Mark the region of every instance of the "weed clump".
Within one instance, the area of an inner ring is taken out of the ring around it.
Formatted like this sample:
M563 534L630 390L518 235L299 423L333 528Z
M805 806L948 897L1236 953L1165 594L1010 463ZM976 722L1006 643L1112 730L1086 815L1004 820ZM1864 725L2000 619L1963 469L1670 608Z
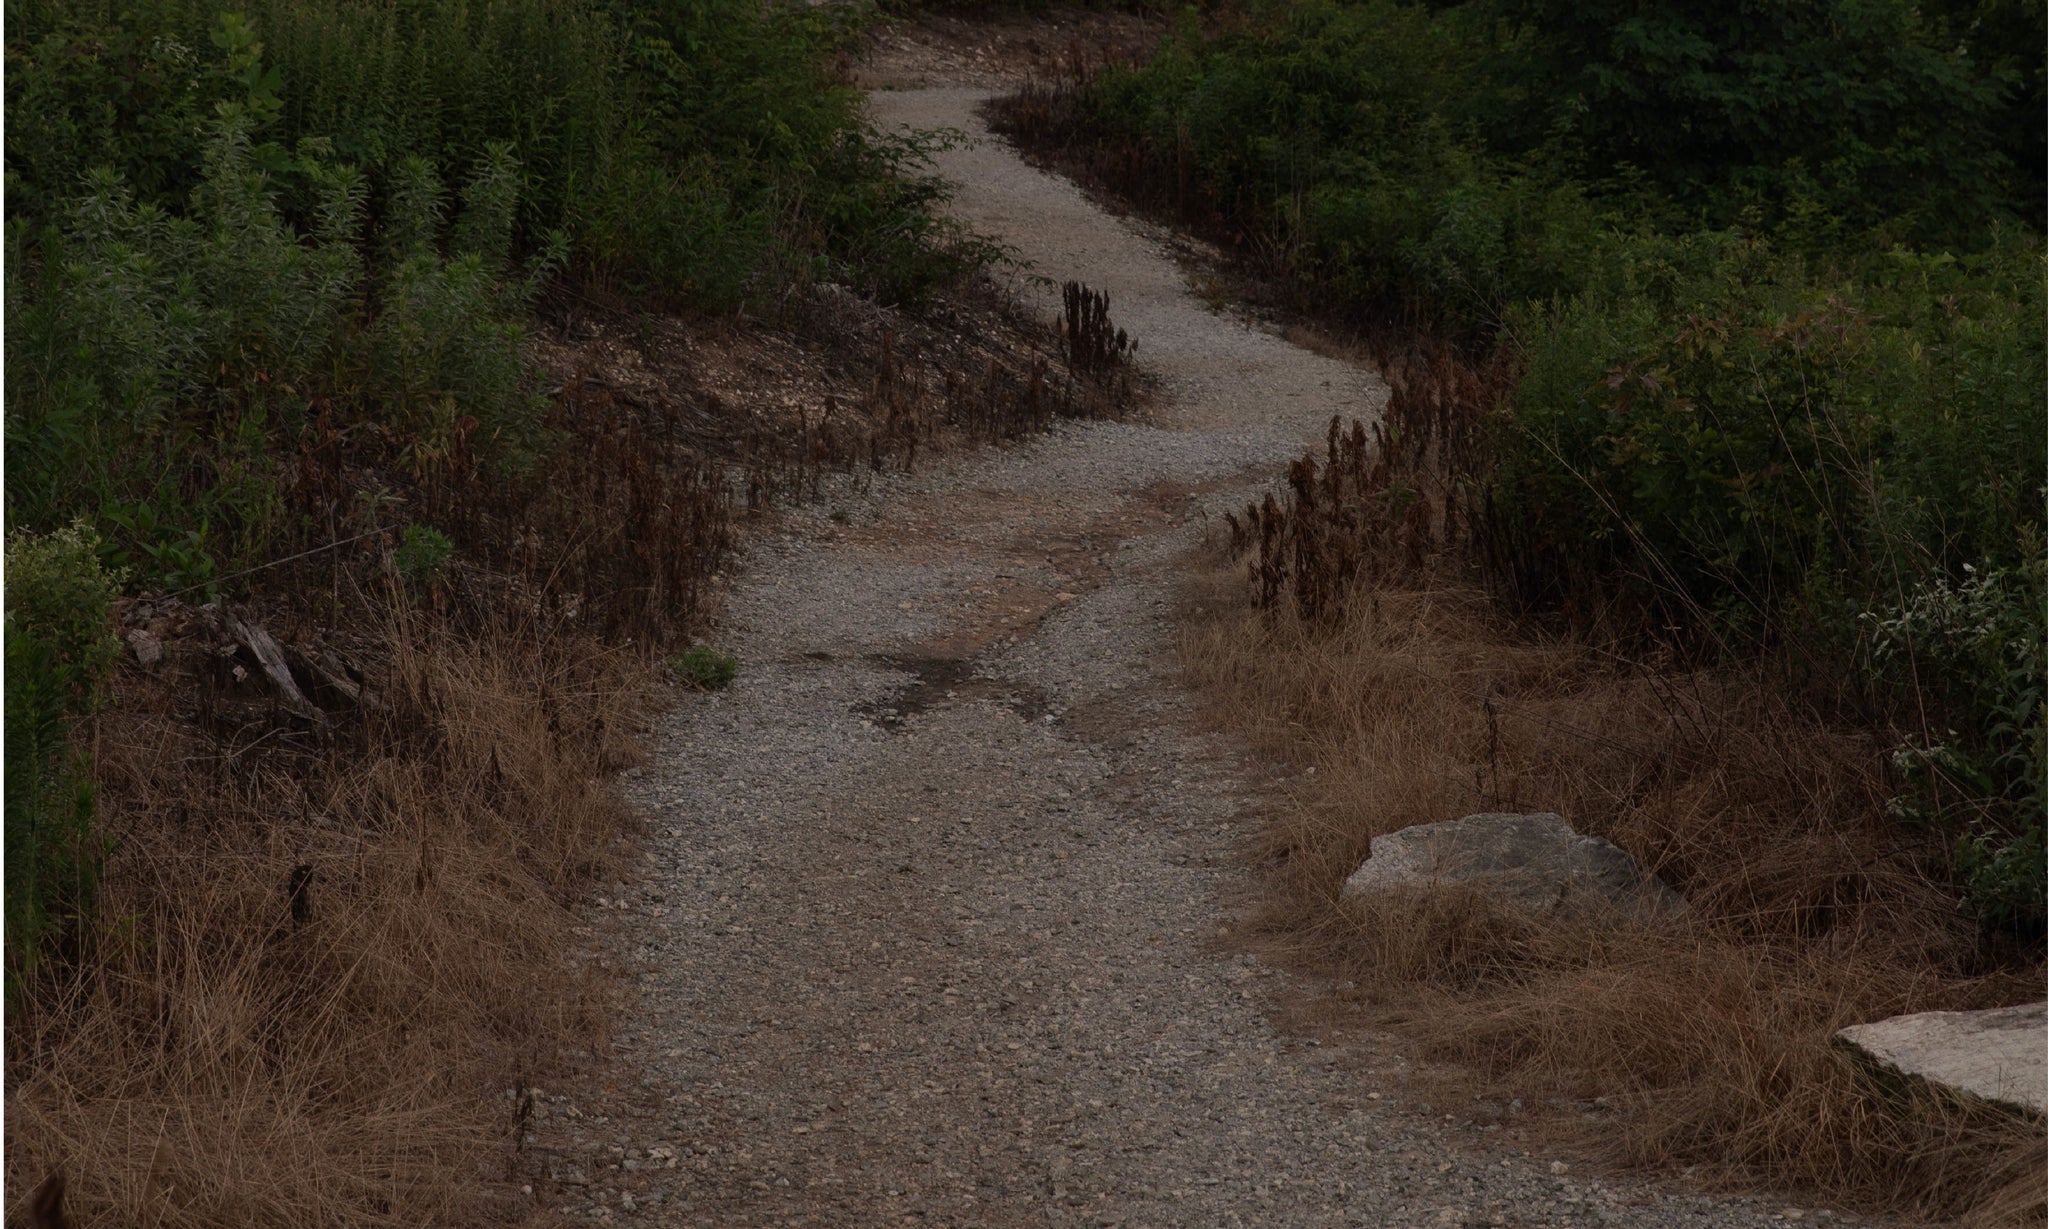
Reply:
M672 676L685 685L698 690L722 690L729 686L737 675L738 661L735 657L720 653L708 646L698 645L669 660L668 666Z

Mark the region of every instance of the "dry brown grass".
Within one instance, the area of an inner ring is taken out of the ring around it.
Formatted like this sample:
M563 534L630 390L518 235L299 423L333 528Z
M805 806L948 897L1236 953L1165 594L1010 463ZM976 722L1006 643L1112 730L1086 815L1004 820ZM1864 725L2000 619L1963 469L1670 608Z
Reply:
M1607 1099L1599 1140L1625 1163L1692 1163L1727 1181L1806 1190L1853 1206L2000 1225L2048 1218L2048 1144L2037 1123L1872 1079L1830 1043L1837 1028L1904 1011L1982 1007L2042 996L2043 969L1989 952L1927 867L1930 854L1884 821L1881 748L1872 737L1812 713L1761 677L1624 660L1590 646L1531 637L1506 624L1480 589L1422 571L1358 583L1343 599L1345 618L1308 623L1288 601L1257 609L1241 566L1220 562L1197 581L1185 666L1223 720L1248 732L1259 751L1315 772L1274 819L1258 851L1273 888L1259 930L1266 941L1317 971L1360 986L1351 1011L1414 1036L1425 1054L1459 1061L1527 1097ZM1454 893L1368 906L1340 902L1340 886L1377 834L1484 810L1550 810L1640 856L1693 904L1692 921L1658 930L1602 931L1565 919L1529 920Z
M12 1204L60 1168L80 1223L141 1226L463 1224L516 1219L510 1176L522 1113L518 1092L558 1054L595 1037L598 982L575 972L571 906L618 863L630 816L600 781L627 754L635 665L577 639L539 639L509 631L462 639L398 615L388 629L388 659L371 674L382 702L327 740L268 716L209 671L206 652L175 655L154 675L129 666L96 735L104 830L119 833L89 948L8 1017L6 1179Z

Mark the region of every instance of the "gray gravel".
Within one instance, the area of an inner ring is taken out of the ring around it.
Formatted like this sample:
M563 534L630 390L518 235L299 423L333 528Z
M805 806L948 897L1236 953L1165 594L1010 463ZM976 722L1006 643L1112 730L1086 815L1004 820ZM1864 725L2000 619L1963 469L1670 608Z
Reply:
M684 698L666 727L657 764L630 783L655 814L656 836L643 879L606 901L610 955L636 982L598 1086L540 1095L530 1141L546 1176L536 1197L570 1215L669 1225L1555 1225L1733 1226L1789 1217L1785 1209L1588 1176L1518 1141L1515 1108L1421 1105L1392 1041L1326 1046L1276 1030L1271 1005L1290 978L1219 941L1251 887L1231 853L1263 802L1235 747L1192 734L1173 674L1168 598L1206 506L1239 501L1339 411L1370 412L1385 395L1378 379L1203 309L1154 241L988 141L945 156L966 219L1012 244L1043 274L1102 286L1168 393L1154 424L1082 424L877 485L838 524L818 515L755 547L717 639L744 663L729 692ZM977 130L973 91L935 90L875 97L877 121Z

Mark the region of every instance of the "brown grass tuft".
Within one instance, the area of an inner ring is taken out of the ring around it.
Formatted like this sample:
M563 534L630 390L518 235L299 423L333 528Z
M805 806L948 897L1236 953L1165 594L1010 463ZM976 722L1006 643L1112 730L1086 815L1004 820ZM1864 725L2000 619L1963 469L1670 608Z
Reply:
M1995 960L1931 871L1934 855L1885 821L1881 747L1873 735L1824 719L1760 675L1630 660L1588 644L1530 636L1507 622L1480 588L1426 569L1351 584L1336 622L1282 601L1260 608L1237 566L1203 575L1183 653L1190 678L1264 753L1315 771L1265 832L1257 853L1274 889L1258 928L1265 941L1325 975L1356 982L1355 1011L1414 1036L1426 1054L1459 1061L1531 1098L1598 1099L1611 1110L1596 1134L1623 1162L1696 1164L1728 1181L1804 1188L1859 1207L2011 1225L2048 1215L2047 1149L2039 1124L1870 1077L1831 1043L1837 1028L1905 1011L1975 1008L2041 997L2048 984L2039 965ZM1640 857L1690 900L1695 916L1685 925L1617 931L1502 912L1470 894L1435 893L1400 902L1341 903L1339 889L1378 834L1485 810L1554 811Z
M387 659L370 672L379 703L324 740L301 724L254 721L230 682L203 705L211 645L169 660L156 676L131 668L96 734L104 825L119 834L88 949L9 1013L6 1173L15 1199L55 1169L67 1176L67 1203L85 1223L139 1225L410 1225L500 1220L513 1210L505 1180L517 1146L517 1091L566 1046L586 1043L598 1027L595 980L574 972L571 905L616 865L629 816L598 779L625 756L633 664L581 640L500 633L465 640L399 615L387 626Z

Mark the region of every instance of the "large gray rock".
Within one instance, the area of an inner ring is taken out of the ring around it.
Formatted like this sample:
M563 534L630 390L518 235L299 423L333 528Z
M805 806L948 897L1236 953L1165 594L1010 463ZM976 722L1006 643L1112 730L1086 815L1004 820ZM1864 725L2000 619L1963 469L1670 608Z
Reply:
M1604 839L1578 833L1557 813L1484 813L1450 821L1414 826L1372 839L1369 856L1347 880L1342 891L1346 899L1362 898L1386 889L1441 884L1461 884L1479 888L1493 898L1541 913L1568 907L1654 918L1673 918L1686 912L1685 901L1627 854Z
M2013 1007L1965 1012L1933 1011L1900 1016L1843 1029L1836 1036L1869 1062L1962 1093L2048 1117L2048 1001Z

